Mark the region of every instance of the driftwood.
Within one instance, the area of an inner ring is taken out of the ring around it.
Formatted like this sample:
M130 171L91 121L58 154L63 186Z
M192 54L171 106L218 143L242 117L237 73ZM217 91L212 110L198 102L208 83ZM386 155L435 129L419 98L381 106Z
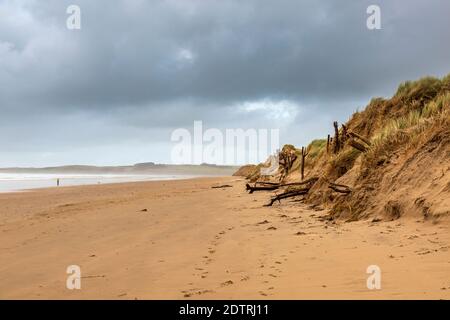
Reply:
M279 183L280 182L275 182L261 181L256 181L255 184L256 187L256 184L269 185L277 185L278 187Z
M325 177L324 176L321 178L327 182L329 186L328 187L333 190L339 193L343 193L348 194L352 192L352 190L349 186L341 184L337 184L333 182L332 182Z
M227 184L223 185L213 186L210 188L224 188L233 187L231 185Z
M279 200L302 195L303 195L307 194L313 185L319 178L320 177L313 177L309 179L302 182L287 183L287 184L280 185L280 187L293 186L305 186L302 188L300 188L292 190L287 190L282 193L276 195L272 197L269 203L264 206L272 206L275 201L282 202Z
M273 196L268 204L264 205L265 206L272 206L274 202L279 201L279 203L281 199L283 199L307 194L310 188L304 188L302 189L295 190L289 191L287 191L277 195Z
M320 177L313 177L301 182L293 182L291 183L279 184L271 182L255 182L255 186L251 186L248 182L246 185L246 189L250 194L256 191L271 191L276 190L283 187L295 186L299 186L311 184L311 185L315 183L319 178ZM262 184L262 186L258 186L257 184Z
M352 138L351 137L348 141L348 144L354 148L362 152L366 152L367 151L367 147L361 143Z
M348 194L352 192L351 188L348 186L340 184L336 184L331 182L329 182L329 186L328 187L336 192L341 193Z
M349 135L354 138L356 138L362 141L369 146L371 145L371 142L369 140L362 136L354 132L350 132L352 131L348 132L348 136Z
M251 186L251 185L247 183L246 186L246 190L249 191L250 194L256 191L271 191L275 190L279 188L279 185L275 185L257 186Z

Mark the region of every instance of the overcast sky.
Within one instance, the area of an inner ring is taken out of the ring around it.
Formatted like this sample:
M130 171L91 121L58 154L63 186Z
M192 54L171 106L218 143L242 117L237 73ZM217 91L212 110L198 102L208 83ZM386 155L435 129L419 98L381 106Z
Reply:
M182 0L160 1L128 0L101 1L85 0L0 0L0 166L39 166L73 164L115 165L149 161L170 163L173 144L170 140L171 132L178 127L192 130L194 120L202 120L205 128L279 128L281 141L299 146L331 133L333 120L345 121L357 109L363 109L372 96L392 96L400 82L427 75L442 76L450 72L450 2L434 0L373 1L263 0ZM66 27L67 7L76 3L81 9L81 30L70 30ZM366 9L372 3L381 7L381 30L368 30Z

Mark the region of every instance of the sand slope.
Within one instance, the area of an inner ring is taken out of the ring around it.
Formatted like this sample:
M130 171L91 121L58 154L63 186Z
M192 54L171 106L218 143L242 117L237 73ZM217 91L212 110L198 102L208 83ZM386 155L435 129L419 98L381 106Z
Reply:
M373 299L423 298L427 299L450 298L450 225L445 221L435 224L421 220L402 218L396 221L374 223L369 220L350 223L323 221L326 211L315 211L298 202L288 202L269 208L261 206L268 200L268 193L248 194L244 193L244 181L234 177L158 182L150 182L59 188L0 195L0 298L65 299L167 299L277 299L344 298ZM72 264L80 265L82 272L82 290L66 290L66 267ZM382 290L368 290L366 286L366 267L377 264L382 270ZM210 188L221 184L231 184L228 188Z

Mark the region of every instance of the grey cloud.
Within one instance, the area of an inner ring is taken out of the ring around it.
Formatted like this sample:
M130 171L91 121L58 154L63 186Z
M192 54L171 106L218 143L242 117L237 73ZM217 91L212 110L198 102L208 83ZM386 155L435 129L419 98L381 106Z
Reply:
M137 135L152 136L144 140L146 144L166 144L171 128L190 127L193 120L203 120L213 127L260 127L273 125L300 130L310 128L307 135L285 136L285 142L304 143L314 134L323 135L326 131L325 120L345 118L358 107L362 107L373 96L392 94L399 82L428 74L440 76L450 72L450 43L448 39L450 3L442 1L378 1L382 15L382 30L370 31L366 28L366 9L373 1L346 2L342 1L287 0L209 1L180 0L160 1L122 0L118 1L60 0L38 1L4 1L0 5L0 79L1 143L6 150L27 149L32 142L37 150L65 150L68 143L75 149L86 145L103 145L121 141L140 141ZM261 112L240 113L237 106L244 103L263 99L288 100L297 105L300 111L294 120L273 123ZM66 9L69 4L79 4L82 15L82 30L72 31L65 28ZM70 126L71 130L55 138L51 129L56 125L62 127ZM310 126L311 119L317 119L318 126Z

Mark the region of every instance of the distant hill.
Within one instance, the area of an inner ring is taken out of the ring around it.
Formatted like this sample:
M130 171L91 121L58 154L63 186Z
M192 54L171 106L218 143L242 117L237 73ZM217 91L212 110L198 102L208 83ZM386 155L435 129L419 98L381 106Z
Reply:
M72 165L52 167L46 167L38 168L30 167L24 168L18 167L4 168L0 168L0 173L38 173L83 174L164 174L207 175L232 175L238 168L238 166L226 166L205 164L197 165L180 165L156 164L152 162L140 163L128 166L100 166L78 165Z

